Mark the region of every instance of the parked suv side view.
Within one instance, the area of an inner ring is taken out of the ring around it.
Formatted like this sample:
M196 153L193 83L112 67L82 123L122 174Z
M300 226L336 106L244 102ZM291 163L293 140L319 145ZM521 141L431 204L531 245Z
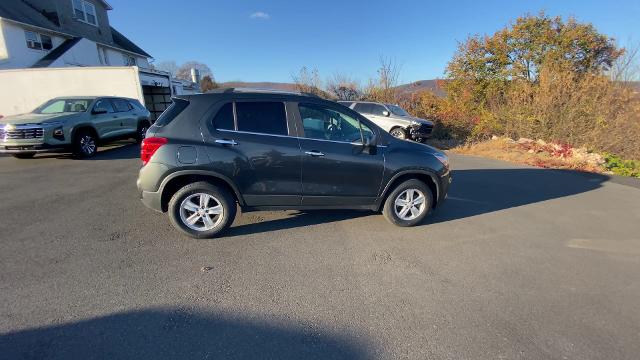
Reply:
M0 153L6 153L18 158L32 158L36 153L49 152L62 152L71 151L76 157L91 157L96 154L99 143L124 138L134 138L141 142L150 125L149 116L149 111L135 99L116 97L66 97L50 99L30 113L0 118Z
M448 158L444 153L425 145L396 139L356 112L334 102L298 93L234 89L224 89L209 93L174 98L172 104L149 130L141 148L142 165L137 182L142 202L152 209L167 213L173 225L185 234L197 238L206 238L218 235L233 222L238 204L242 211L284 209L364 209L382 212L389 221L400 226L411 226L420 222L431 210L445 199L450 181Z
M356 101L337 101L341 104L350 108L363 115L396 138L405 139L409 139L420 142L423 142L430 137L433 130L434 123L431 121L419 118L413 117L398 105L372 102Z

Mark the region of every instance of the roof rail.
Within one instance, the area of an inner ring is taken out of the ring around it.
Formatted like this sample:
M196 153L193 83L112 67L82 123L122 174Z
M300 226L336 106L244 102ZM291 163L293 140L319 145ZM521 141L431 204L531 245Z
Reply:
M275 89L265 88L236 87L231 87L227 88L222 88L209 91L209 93L252 93L250 92L259 93L283 94L296 95L318 97L317 95L312 93L295 91Z

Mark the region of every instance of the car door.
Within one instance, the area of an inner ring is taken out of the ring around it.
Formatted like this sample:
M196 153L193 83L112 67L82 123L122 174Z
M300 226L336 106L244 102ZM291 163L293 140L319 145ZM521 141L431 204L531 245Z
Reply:
M285 101L268 101L257 99L244 99L235 101L230 101L215 107L215 113L210 120L205 119L210 132L207 142L207 151L215 171L219 171L235 183L248 206L298 206L301 202L301 153L299 140L290 129Z
M382 128L387 132L391 130L395 124L390 118L384 115L384 112L388 110L382 105L374 103L357 103L354 108L354 110L362 114L367 118Z
M302 204L310 206L338 206L369 205L373 204L380 190L384 169L384 147L365 145L366 139L375 138L375 132L354 113L349 114L338 106L300 103L298 107L299 120L302 131L300 142L302 150Z
M127 100L119 98L113 98L112 100L116 113L119 123L117 135L126 135L131 133L135 133L137 129L137 120L133 113L133 108Z
M107 98L97 99L92 109L91 121L100 138L108 138L114 136L120 128L119 124L120 122L110 99Z

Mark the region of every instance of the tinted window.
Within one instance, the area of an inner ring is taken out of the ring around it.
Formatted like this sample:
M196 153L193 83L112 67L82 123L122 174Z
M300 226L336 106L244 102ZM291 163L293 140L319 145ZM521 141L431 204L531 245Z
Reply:
M374 136L374 132L368 126L361 122L360 123L362 134L364 139L372 139Z
M349 107L353 104L353 102L343 101L341 101L337 102L344 106Z
M330 108L314 105L306 105L300 104L299 108L303 123L304 132L306 138L348 142L361 142L362 138L359 121L350 116Z
M357 103L354 108L355 111L362 113L370 113L371 104L363 103Z
M161 127L167 125L178 115L186 108L189 103L188 101L181 99L173 99L173 103L163 112L157 120L154 125Z
M131 109L131 105L125 100L121 99L112 99L113 104L116 111L117 112L126 112L130 110Z
M100 109L106 109L108 113L113 113L114 111L111 101L110 101L106 99L101 99L97 101L94 107L94 109L102 108Z
M237 127L239 131L243 131L270 134L287 135L287 124L285 108L283 102L236 102L236 107Z
M220 109L214 118L213 122L216 129L234 130L233 103L227 103Z
M146 110L146 108L137 100L129 100L129 102L133 109L134 108L135 108L139 110Z

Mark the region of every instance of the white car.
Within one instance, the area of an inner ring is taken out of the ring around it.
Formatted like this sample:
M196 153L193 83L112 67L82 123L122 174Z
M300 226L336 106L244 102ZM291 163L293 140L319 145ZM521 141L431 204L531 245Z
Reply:
M410 115L403 109L397 105L372 102L354 101L337 101L341 104L350 108L363 115L391 134L392 136L403 139L409 139L420 142L424 142L426 138L430 137L434 126L433 122L428 120L417 118Z

